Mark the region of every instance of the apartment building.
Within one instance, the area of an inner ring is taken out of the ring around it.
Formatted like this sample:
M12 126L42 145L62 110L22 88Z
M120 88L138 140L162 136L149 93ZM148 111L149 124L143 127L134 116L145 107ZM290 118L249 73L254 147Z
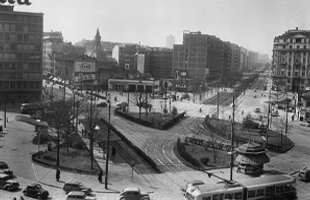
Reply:
M41 99L42 79L42 61L43 27L43 13L15 12L13 6L0 5L0 86L1 102L6 98L13 101L37 101Z
M297 28L294 30L289 30L279 36L275 37L274 41L272 63L272 74L273 82L279 90L300 93L310 84L309 78L310 78L310 30L300 30ZM300 100L300 94L298 99Z

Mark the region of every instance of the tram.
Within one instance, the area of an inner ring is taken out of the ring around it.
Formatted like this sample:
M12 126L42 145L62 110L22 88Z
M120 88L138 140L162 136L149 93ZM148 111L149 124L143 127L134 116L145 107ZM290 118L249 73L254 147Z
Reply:
M197 185L189 186L184 194L185 200L274 200L279 199L286 200L292 200L297 199L297 192L295 186L296 181L294 177L286 174L277 174L275 175L266 175L258 177L249 178L231 182L227 180L219 182L215 184L209 184Z

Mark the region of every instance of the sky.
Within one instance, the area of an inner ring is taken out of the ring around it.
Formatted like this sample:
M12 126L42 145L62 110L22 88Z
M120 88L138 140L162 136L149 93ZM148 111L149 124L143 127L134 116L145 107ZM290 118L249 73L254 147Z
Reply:
M228 41L239 45L251 50L272 55L273 41L274 37L282 34L288 30L297 28L306 30L310 28L310 0L29 0L32 4L29 6L15 4L14 10L17 11L27 12L44 13L44 31L61 31L65 41L75 43L84 39L93 40L98 27L103 41L134 43L139 43L143 45L163 47L166 46L166 37L171 34L174 35L176 44L182 44L183 31L188 30L192 32L200 31L204 34L215 35L224 41Z

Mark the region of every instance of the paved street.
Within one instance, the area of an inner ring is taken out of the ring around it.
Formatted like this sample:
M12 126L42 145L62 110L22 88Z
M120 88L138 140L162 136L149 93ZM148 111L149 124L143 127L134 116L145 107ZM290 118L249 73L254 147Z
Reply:
M184 102L173 102L180 112L184 109L189 117L182 121L179 125L172 128L167 131L161 131L155 130L126 121L118 116L112 114L111 119L112 125L116 127L119 131L125 134L150 156L152 157L159 166L163 173L159 174L149 173L141 173L136 170L131 178L131 167L119 158L110 161L109 180L109 191L104 190L104 184L99 183L96 176L91 176L61 171L61 182L55 182L55 170L32 163L30 155L38 150L38 145L32 145L31 141L34 135L34 127L30 125L15 121L14 116L20 112L18 111L8 113L9 121L5 130L5 134L2 138L1 158L9 164L18 178L17 178L23 189L28 182L41 182L51 193L52 199L61 199L65 198L65 194L61 189L64 181L73 180L81 180L85 185L90 186L97 192L96 197L104 199L116 199L119 191L124 187L135 185L146 191L150 192L152 199L181 199L182 197L178 189L187 181L194 179L201 179L207 182L213 183L218 181L212 178L210 180L205 173L196 171L182 164L175 156L171 148L174 144L176 138L187 134L187 129L188 125L194 122L196 118L202 118L207 114L211 114L216 112L216 106L183 101ZM310 159L308 145L310 141L309 130L306 128L300 128L298 122L294 122L288 135L295 143L295 147L286 153L282 154L268 153L271 157L271 162L265 166L269 169L277 169L288 173L305 166L309 166ZM244 96L239 99L238 111L244 110L244 113L253 112L255 106L264 106L260 104L267 100L263 97L254 99L250 96L254 94L249 90ZM310 188L308 183L297 181L297 186L299 194L299 199L310 199ZM95 148L95 156L100 165L104 168L106 162L102 158L102 151L99 153L99 148ZM6 199L21 195L19 192L12 193L1 191ZM111 92L112 97L117 95L120 100L125 100L126 96L121 96L115 92ZM228 117L229 109L225 109L223 116ZM202 108L203 112L199 113L199 108ZM224 173L218 171L214 170L215 173ZM41 145L40 149L47 148ZM285 114L280 112L280 117ZM2 117L4 112L0 112Z

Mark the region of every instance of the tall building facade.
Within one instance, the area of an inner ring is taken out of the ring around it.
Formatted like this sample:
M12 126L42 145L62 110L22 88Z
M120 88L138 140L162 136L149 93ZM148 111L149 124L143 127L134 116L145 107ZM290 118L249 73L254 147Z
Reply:
M14 101L36 101L41 99L42 79L42 56L43 34L43 13L15 12L12 6L6 6L0 5L0 92L3 102L3 98L7 98Z
M175 38L171 33L168 37L167 35L166 42L166 47L172 49L173 49L173 45L175 44Z
M288 30L283 34L275 37L274 41L272 63L272 74L273 82L279 90L295 92L299 93L305 89L305 87L310 86L310 44L309 46L310 38L310 30L300 30L299 31L297 27L295 30Z
M190 80L190 84L192 88L198 87L202 84L206 82L210 83L218 80L222 77L223 65L223 58L224 42L218 38L214 36L203 34L200 32L183 32L183 45L174 45L173 62L173 70L188 70L188 77Z

